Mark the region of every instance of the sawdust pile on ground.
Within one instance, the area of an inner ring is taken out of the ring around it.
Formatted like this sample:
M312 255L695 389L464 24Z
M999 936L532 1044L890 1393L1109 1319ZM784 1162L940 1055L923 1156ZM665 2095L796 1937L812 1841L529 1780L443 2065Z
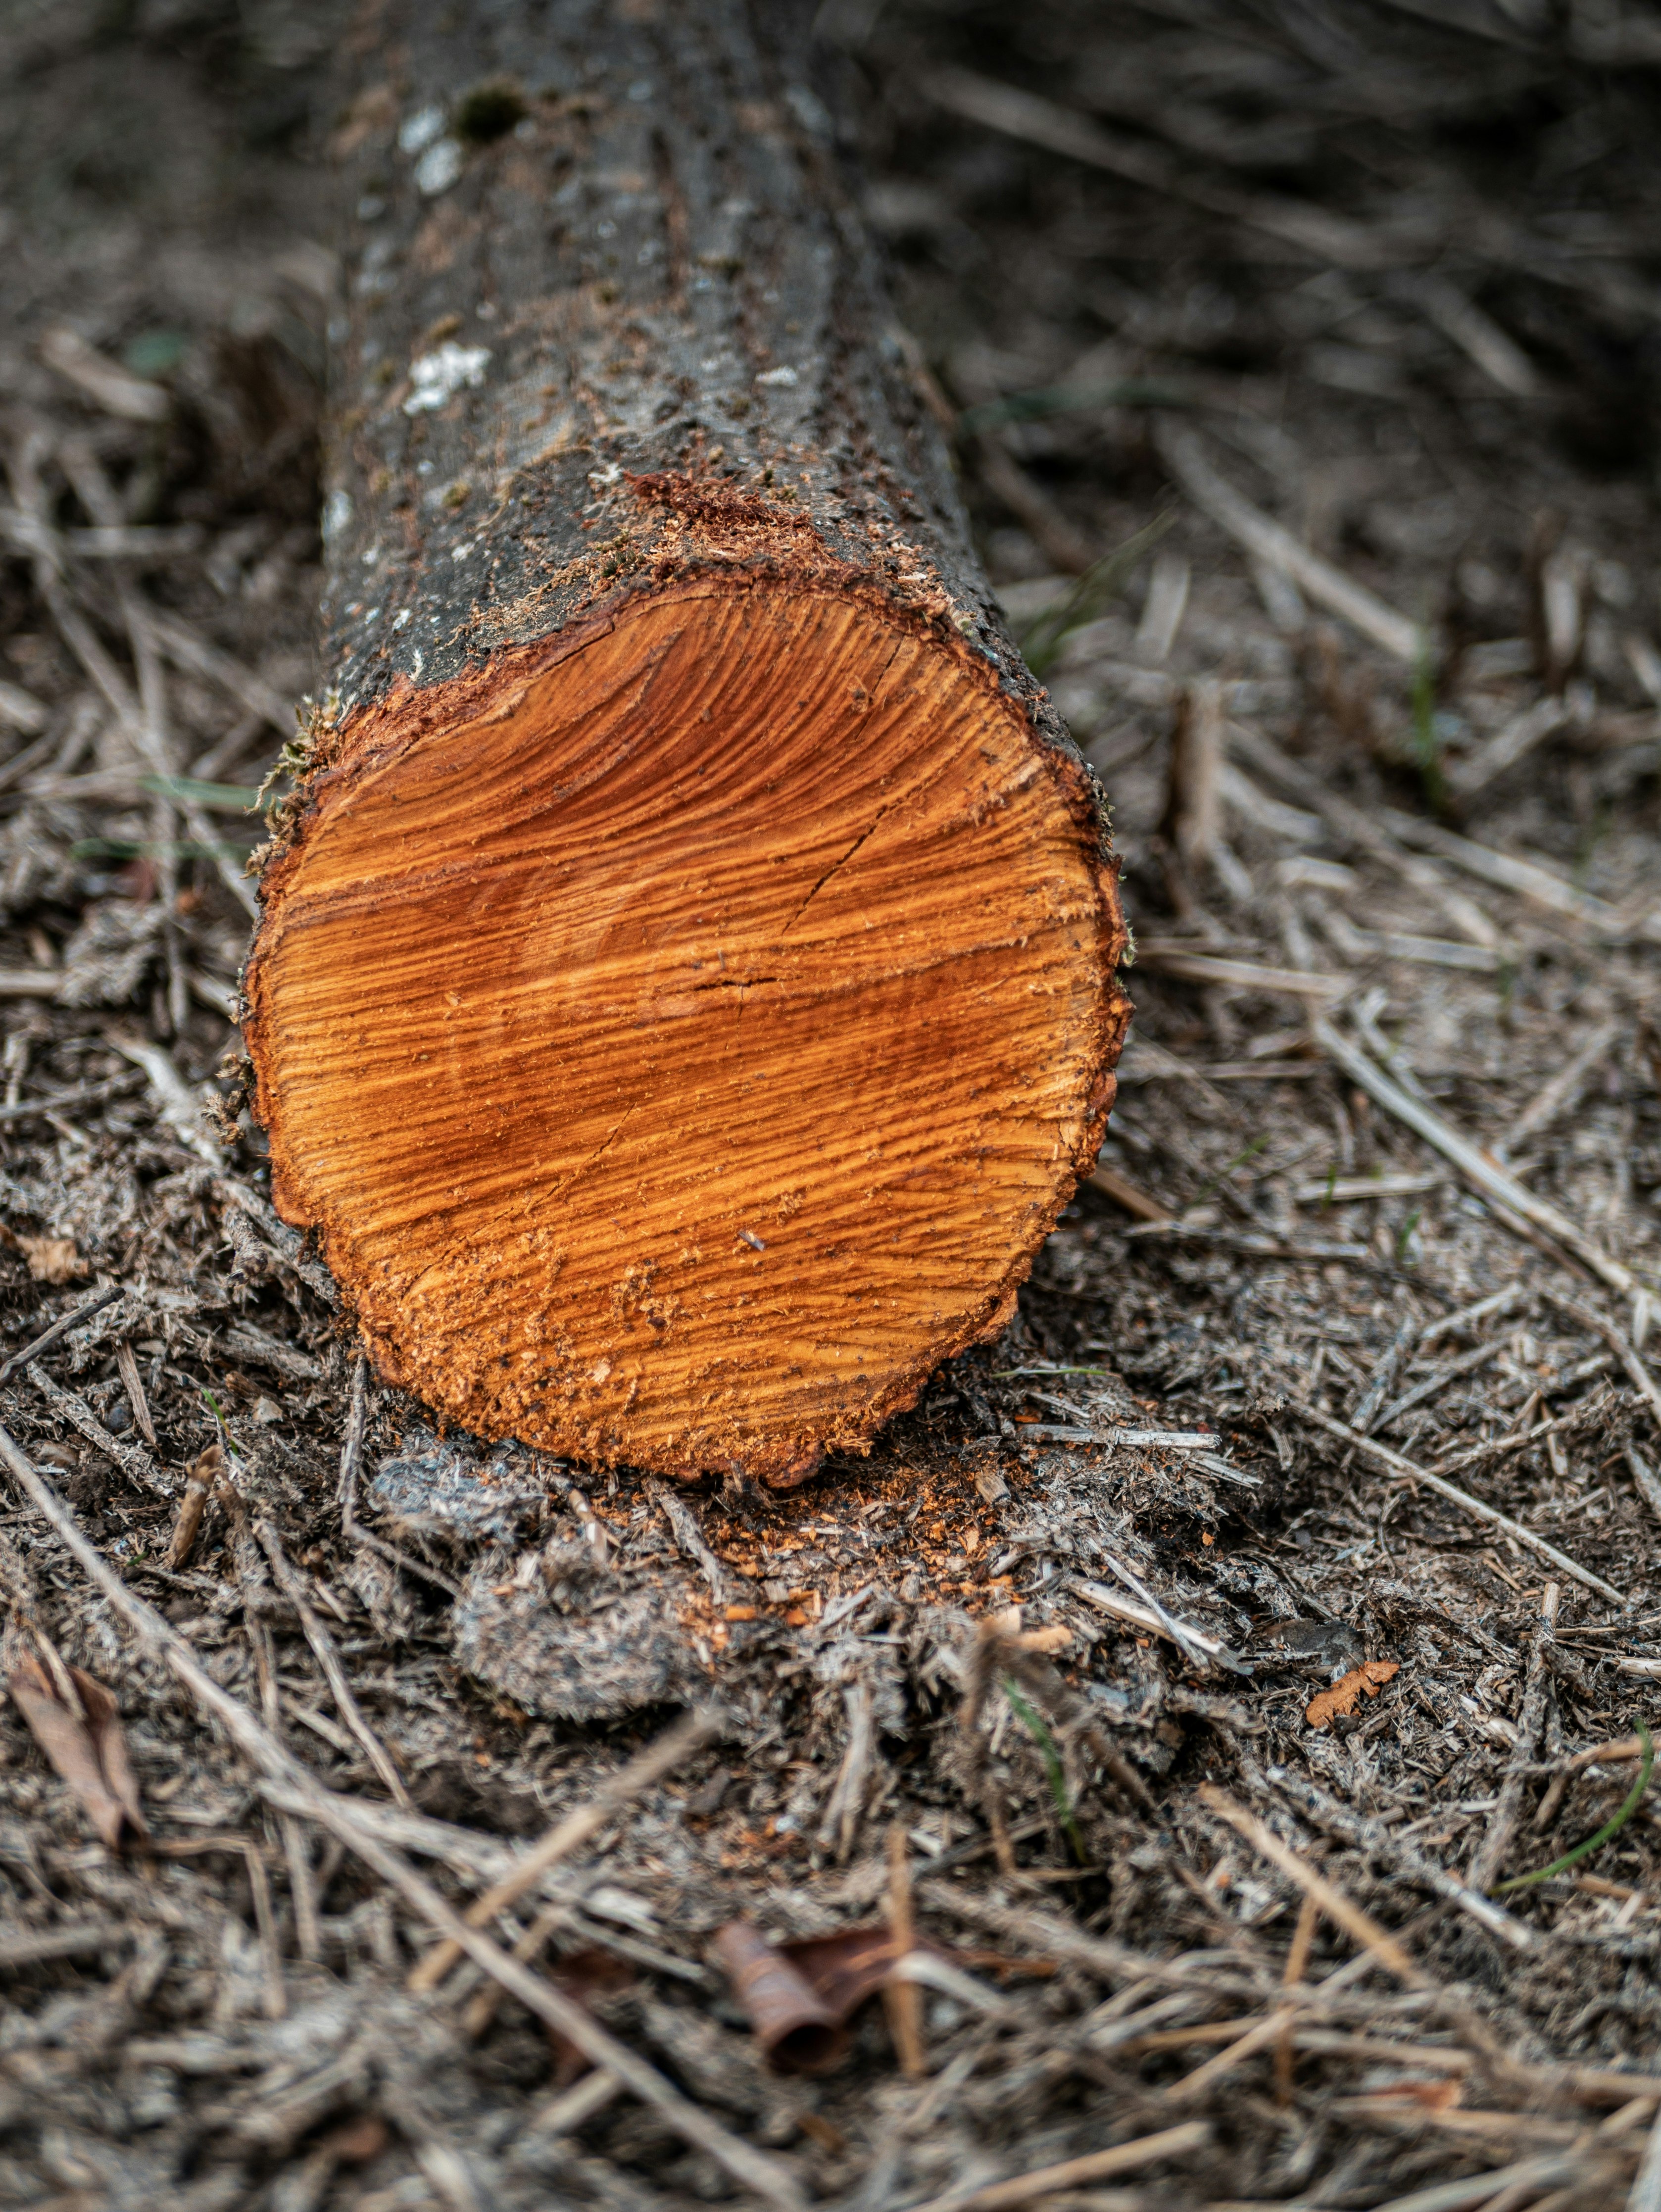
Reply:
M755 2195L878 2212L1034 2174L1000 2204L1593 2207L1623 2200L1654 2119L1661 1860L1643 1778L1661 1653L1657 1391L1646 1347L1661 1291L1660 606L1656 599L1653 26L1618 9L1340 4L822 9L867 87L871 217L891 240L901 311L958 423L966 493L1010 611L1113 793L1138 939L1137 1023L1101 1175L1049 1243L1006 1338L947 1370L874 1451L788 1497L664 1488L432 1435L416 1406L363 1387L325 1275L267 1210L228 1053L259 787L310 682L319 382L333 277L311 143L332 15L266 3L232 15L146 9L124 31L71 4L8 23L0 79L6 506L0 514L1 1316L9 1355L113 1294L0 1381L0 1418L102 1556L76 1560L15 1469L0 1521L11 1696L0 1717L0 2203L58 2207L675 2205ZM712 1942L739 1916L785 1940L887 1924L884 1991L827 2073L770 2071ZM446 1900L463 1910L557 1821L593 1808L490 1927L533 1978L500 2002L477 1960L422 1989ZM616 1778L685 1707L714 1705L697 1747L644 1782ZM204 1708L226 1692L268 1732L234 1751ZM160 1611L179 1644L137 1634L127 1592Z

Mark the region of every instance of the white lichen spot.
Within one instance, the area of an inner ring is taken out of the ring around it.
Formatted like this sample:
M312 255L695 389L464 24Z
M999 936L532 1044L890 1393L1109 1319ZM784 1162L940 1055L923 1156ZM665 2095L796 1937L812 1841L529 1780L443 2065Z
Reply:
M411 611L406 608L400 611L393 619L391 627L392 632L396 633L403 629L411 619Z
M338 488L331 492L325 505L320 526L321 535L326 542L332 542L349 528L353 519L354 508L350 495L343 489Z
M492 356L490 349L461 347L447 340L433 353L417 357L411 363L411 390L404 401L404 411L409 415L441 409L462 388L479 388Z
M443 132L446 119L443 107L435 104L419 109L405 118L399 131L399 144L404 152L411 155L419 155Z
M608 1379L611 1372L611 1364L608 1359L603 1358L591 1370L591 1378L596 1384L604 1384Z
M755 380L757 386L764 386L787 387L797 386L799 380L798 372L794 367L781 366L757 374Z
M415 183L424 196L435 197L448 190L460 176L464 163L463 152L459 142L446 137L434 143L419 159L413 172Z

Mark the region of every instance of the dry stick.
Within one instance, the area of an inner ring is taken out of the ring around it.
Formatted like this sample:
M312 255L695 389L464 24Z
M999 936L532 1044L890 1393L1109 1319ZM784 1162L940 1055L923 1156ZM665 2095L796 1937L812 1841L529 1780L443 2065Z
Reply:
M1570 714L1566 702L1558 696L1547 696L1516 714L1467 757L1447 769L1446 783L1461 800L1468 801L1501 774L1507 773L1567 720Z
M1586 893L1540 864L1516 858L1417 817L1383 809L1378 827L1402 843L1428 850L1469 873L1550 911L1583 922L1618 940L1632 935L1617 908Z
M1151 971L1169 975L1177 979L1240 989L1328 1001L1343 998L1354 986L1353 975L1311 969L1289 969L1208 954L1182 939L1147 939L1137 943L1136 962Z
M692 1712L604 1784L585 1804L561 1818L502 1877L474 1902L465 1916L468 1927L482 1928L510 1906L548 1872L605 1826L620 1809L684 1762L720 1732L724 1718L718 1706L706 1705ZM461 1948L453 1942L437 1945L410 1973L406 1986L413 1992L435 1988L456 1962Z
M1661 2116L1658 2116L1650 2130L1645 2150L1627 2203L1626 2212L1661 2212Z
M533 1960L556 1929L572 1917L569 1899L558 1899L545 1905L514 1942L510 1955L526 1964ZM488 1982L472 1999L462 2014L462 2030L470 2040L476 2040L484 2033L494 2017L502 1992L497 1985Z
M1555 1206L1541 1200L1494 1164L1475 1144L1428 1106L1411 1097L1325 1020L1317 1016L1311 1022L1311 1035L1323 1051L1370 1097L1441 1152L1485 1198L1538 1229L1579 1260L1619 1294L1628 1297L1640 1287L1629 1271L1610 1257Z
M1481 1844L1474 1857L1468 1879L1472 1889L1485 1893L1492 1888L1510 1846L1521 1815L1528 1767L1544 1720L1548 1685L1548 1650L1553 1638L1561 1597L1560 1585L1548 1582L1543 1594L1540 1619L1532 1637L1525 1690L1515 1746Z
M1403 1358L1421 1332L1421 1324L1415 1318L1403 1322L1393 1340L1378 1360L1365 1390L1350 1413L1351 1425L1360 1433L1368 1433L1397 1376Z
M130 1073L95 1083L74 1086L47 1096L0 1106L0 1126L39 1115L61 1112L72 1107L104 1102L135 1086L137 1078ZM42 971L43 995L54 997L61 977L58 971Z
M1463 1911L1488 1931L1521 1952L1536 1949L1538 1940L1532 1930L1499 1905L1476 1893L1449 1871L1420 1854L1410 1844L1396 1841L1377 1822L1340 1806L1313 1784L1300 1782L1284 1773L1275 1785L1282 1796L1290 1799L1306 1820L1343 1839L1385 1867L1398 1879L1423 1888ZM1266 1778L1254 1770L1247 1769L1252 1787L1269 1802L1274 1802Z
M174 1063L164 1048L148 1039L112 1030L106 1038L110 1046L143 1071L162 1117L183 1143L215 1170L223 1169L223 1157L220 1147L202 1126L197 1103Z
M928 73L922 82L926 94L955 114L1170 197L1257 228L1322 262L1346 268L1376 269L1396 259L1381 231L1300 200L1269 193L1247 193L1204 173L1190 158L1165 151L1147 140L1108 131L1092 118L1037 94L960 68L946 67Z
M1006 2212L1039 2198L1086 2185L1160 2160L1180 2157L1204 2147L1211 2139L1211 2127L1204 2121L1192 2121L1108 2149L1053 2165L961 2195L952 2192L913 2208L911 2212Z
M1524 1297L1523 1285L1515 1282L1470 1305L1445 1316L1424 1328L1420 1339L1421 1351L1443 1335L1471 1329L1480 1322L1508 1310Z
M141 1443L127 1443L114 1437L98 1419L79 1394L56 1384L36 1362L31 1362L26 1371L30 1382L58 1416L70 1423L99 1450L116 1463L130 1480L162 1497L169 1495L168 1488L149 1453Z
M131 1410L135 1422L147 1443L153 1449L158 1444L153 1419L131 1340L124 1336L118 1343L115 1356L119 1376Z
M903 2074L918 2079L927 2073L927 2061L922 2031L920 1994L916 1984L891 1979L884 1988L884 2003ZM887 1917L897 1959L904 1960L912 1950L915 1936L910 1863L904 1824L897 1819L889 1830Z
M1420 627L1317 555L1244 497L1213 467L1197 435L1161 422L1155 428L1155 442L1162 459L1196 506L1256 558L1290 576L1308 598L1340 617L1396 659L1415 665L1423 650Z
M114 1285L101 1291L88 1302L59 1319L23 1348L0 1364L0 1387L10 1380L13 1375L56 1346L71 1331L124 1295L125 1285Z
M1612 1021L1598 1028L1562 1070L1540 1090L1493 1149L1496 1158L1502 1160L1514 1157L1529 1139L1549 1126L1576 1097L1589 1073L1605 1056L1623 1033L1625 1024Z
M733 2135L681 2094L653 2067L610 2033L582 2007L525 1968L458 1915L445 1899L377 1833L377 1816L391 1809L357 1805L331 1792L202 1667L188 1643L119 1576L84 1534L71 1510L0 1425L0 1460L88 1577L142 1642L158 1653L198 1705L216 1718L260 1778L262 1794L301 1812L343 1843L439 1933L454 1942L531 2012L573 2043L594 2066L609 2068L641 2101L653 2106L684 2140L711 2155L736 2179L783 2212L803 2212L802 2197L794 2179L764 2153Z
M278 1811L276 1815L288 1865L296 1945L301 1957L313 1962L322 1955L315 1890L301 1821L291 1813ZM246 1635L255 1656L263 1721L275 1737L281 1737L281 1697L271 1634L268 1623L255 1610L244 1587L244 1613ZM198 1462L192 1479L210 1462L216 1474L224 1471L224 1454L216 1441Z
M280 1589L299 1617L303 1632L325 1675L341 1717L362 1747L395 1802L407 1810L411 1802L391 1754L368 1723L356 1698L330 1634L312 1604L302 1577L289 1561L272 1523L262 1516L254 1521L254 1534L270 1562Z
M1512 2187L1526 2187L1530 2193L1585 2172L1585 2160L1579 2152L1553 2152L1499 2168L1420 2190L1376 2208L1376 2212L1475 2212L1475 2209L1489 2204L1495 2196Z
M1553 1436L1578 1431L1603 1416L1609 1410L1610 1396L1607 1391L1579 1402L1565 1413L1438 1462L1434 1473L1444 1477L1506 1457Z
M1435 1986L1390 1934L1283 1842L1262 1821L1211 1784L1200 1788L1201 1800L1297 1885L1310 1898L1409 1988L1424 1990Z
M1636 1349L1621 1332L1585 1304L1548 1289L1544 1293L1548 1302L1603 1340L1620 1361L1638 1389L1642 1393L1661 1424L1661 1389Z
M1304 1893L1283 1975L1283 1984L1289 1990L1302 1984L1305 1978L1318 1917L1318 1906L1312 1894ZM1275 2054L1275 2085L1277 2103L1283 2106L1290 2105L1293 2088L1294 2036L1293 2022L1288 2011Z
M1399 1454L1301 1401L1289 1401L1299 1418L1354 1446L1388 1469L1397 1479L1420 1482L1471 1514L1504 1529L1510 1536L1551 1562L1562 1572L1621 1607L1628 1601L1610 1584L1506 1515ZM1517 1442L1532 1442L1536 1431Z
M1291 2016L1291 2008L1281 2008L1249 2027L1234 2042L1169 2086L1164 2093L1169 2101L1180 2104L1204 2096L1219 2079L1269 2043L1281 2044Z
M1439 1393L1451 1382L1498 1358L1506 1348L1504 1340L1497 1339L1478 1346L1439 1366L1433 1374L1412 1386L1377 1414L1371 1425L1384 1431L1395 1425L1405 1413Z

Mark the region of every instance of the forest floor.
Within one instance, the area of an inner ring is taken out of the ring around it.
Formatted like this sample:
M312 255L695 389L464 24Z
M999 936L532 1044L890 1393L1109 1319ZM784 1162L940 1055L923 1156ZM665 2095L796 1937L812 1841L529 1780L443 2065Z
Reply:
M1003 1340L955 1363L876 1446L787 1496L662 1486L431 1436L417 1406L364 1383L327 1279L263 1201L258 1135L219 1116L249 913L247 808L313 683L319 380L335 271L319 141L329 5L45 0L0 19L0 428L9 483L0 515L0 1419L14 1440L0 1518L9 1695L0 1713L0 2203L45 2207L651 2208L756 2197L846 2207L1477 2208L1661 2207L1661 1814L1644 1790L1661 1677L1661 602L1657 591L1661 38L1617 0L1040 0L1033 8L828 0L819 19L862 88L869 216L891 243L899 313L955 425L967 499L1009 614L1110 791L1138 948L1135 1024L1101 1170L1047 1244ZM734 1920L796 1948L763 1960L806 2074L767 2064L734 1978ZM447 1979L434 1935L573 1815Z

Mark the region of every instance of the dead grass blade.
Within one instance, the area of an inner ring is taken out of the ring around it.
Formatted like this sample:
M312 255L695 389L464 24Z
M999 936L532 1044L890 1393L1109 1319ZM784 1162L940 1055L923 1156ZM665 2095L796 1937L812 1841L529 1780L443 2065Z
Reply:
M806 2212L796 2180L764 2153L739 2139L674 2087L658 2070L599 2026L588 2014L464 1921L435 1888L359 1817L353 1803L332 1793L200 1665L186 1639L123 1582L84 1534L72 1512L1 1425L0 1461L112 1608L144 1644L157 1652L197 1704L216 1720L264 1782L268 1780L350 1850L441 1936L450 1939L538 2019L569 2039L593 2066L608 2068L688 2143L708 2153L738 2182L782 2212Z
M1484 1198L1507 1213L1531 1224L1580 1261L1620 1295L1629 1297L1640 1287L1631 1272L1610 1256L1556 1207L1540 1199L1490 1161L1480 1148L1427 1104L1412 1097L1326 1021L1318 1018L1311 1020L1311 1033L1323 1052L1370 1097L1441 1152Z
M1056 2164L960 2195L952 2192L913 2208L913 2212L1007 2212L1040 2198L1077 2189L1163 2160L1180 2159L1207 2146L1213 2132L1208 2122L1192 2121L1092 2154Z
M1339 1438L1387 1468L1396 1479L1419 1481L1471 1514L1504 1529L1508 1535L1550 1562L1561 1571L1620 1607L1626 1602L1620 1591L1515 1520L1436 1474L1305 1402L1294 1400L1290 1402L1298 1417Z
M724 1717L720 1709L711 1704L698 1709L667 1732L603 1785L586 1804L561 1817L514 1867L512 1872L493 1885L469 1907L465 1917L469 1927L484 1928L608 1824L625 1806L672 1771L720 1734ZM452 1942L438 1944L410 1973L406 1985L413 1992L436 1988L460 1958L460 1947Z
M1281 1840L1261 1820L1209 1783L1200 1787L1201 1800L1289 1879L1409 1989L1428 1989L1434 1985L1391 1935Z

